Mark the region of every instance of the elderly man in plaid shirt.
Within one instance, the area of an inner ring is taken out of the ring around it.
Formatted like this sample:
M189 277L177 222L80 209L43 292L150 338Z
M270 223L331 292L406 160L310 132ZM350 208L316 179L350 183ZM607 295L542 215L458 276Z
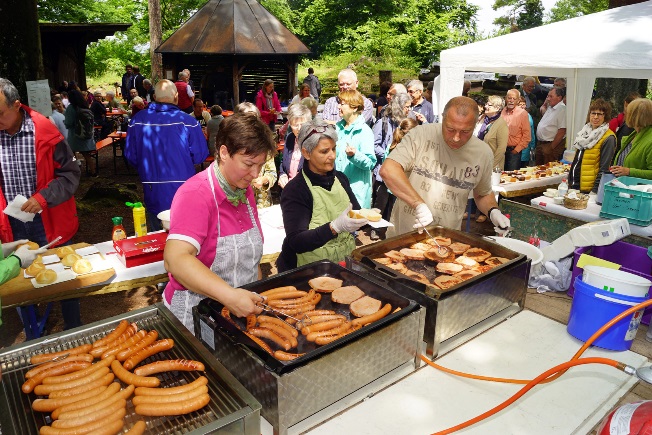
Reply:
M60 244L69 244L78 228L78 221L75 201L73 195L79 185L80 169L67 142L53 123L48 119L20 102L20 96L15 86L8 80L0 78L0 210L4 210L6 204L20 194L29 199L21 207L22 211L35 214L32 222L23 222L0 212L0 241L5 242L21 239L28 239L42 246L60 236L62 237ZM81 325L78 299L61 300L65 329Z

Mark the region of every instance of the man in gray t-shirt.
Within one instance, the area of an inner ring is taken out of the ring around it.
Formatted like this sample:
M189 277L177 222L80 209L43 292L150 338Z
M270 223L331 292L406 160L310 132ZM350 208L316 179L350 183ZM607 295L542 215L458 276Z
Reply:
M460 228L469 193L471 190L479 210L488 216L497 228L506 229L510 226L509 219L499 210L491 186L491 173L493 162L492 150L482 141L472 136L478 115L476 102L467 97L455 97L449 101L444 109L441 124L428 124L416 127L410 131L389 155L381 168L380 173L387 186L398 199L393 209L391 221L395 226L388 231L388 236L405 233L433 223L456 230Z

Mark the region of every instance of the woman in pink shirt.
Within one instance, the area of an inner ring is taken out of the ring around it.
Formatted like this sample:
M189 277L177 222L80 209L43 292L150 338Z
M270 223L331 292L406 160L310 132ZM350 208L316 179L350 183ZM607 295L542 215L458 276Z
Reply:
M259 263L262 256L263 239L251 182L257 177L265 161L276 153L276 146L271 132L265 123L255 117L242 114L236 114L223 120L217 135L215 161L205 170L192 177L181 186L175 195L171 208L170 230L164 253L164 264L171 278L164 292L164 303L189 330L194 333L192 310L203 298L209 297L222 303L234 314L240 317L262 312L256 303L263 301L262 296L237 287L260 279Z

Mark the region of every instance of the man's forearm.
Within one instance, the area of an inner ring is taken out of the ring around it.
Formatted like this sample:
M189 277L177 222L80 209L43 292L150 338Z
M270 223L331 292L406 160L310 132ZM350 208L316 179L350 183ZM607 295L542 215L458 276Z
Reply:
M380 174L388 189L398 198L413 208L420 203L424 202L420 195L416 191L410 183L401 165L395 161L388 158L381 167Z

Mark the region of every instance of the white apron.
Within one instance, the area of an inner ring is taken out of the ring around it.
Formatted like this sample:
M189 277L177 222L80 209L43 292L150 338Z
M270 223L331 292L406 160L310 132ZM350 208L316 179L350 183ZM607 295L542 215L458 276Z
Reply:
M233 287L239 287L254 281L258 279L258 267L262 257L263 243L261 233L257 225L252 208L248 200L246 204L253 227L244 233L221 237L220 227L220 211L216 197L213 179L214 170L211 166L218 163L213 162L209 169L208 178L218 215L217 224L218 233L215 256L209 269ZM206 296L187 290L176 290L168 307L177 318L194 334L194 323L192 313L192 307L196 306Z

